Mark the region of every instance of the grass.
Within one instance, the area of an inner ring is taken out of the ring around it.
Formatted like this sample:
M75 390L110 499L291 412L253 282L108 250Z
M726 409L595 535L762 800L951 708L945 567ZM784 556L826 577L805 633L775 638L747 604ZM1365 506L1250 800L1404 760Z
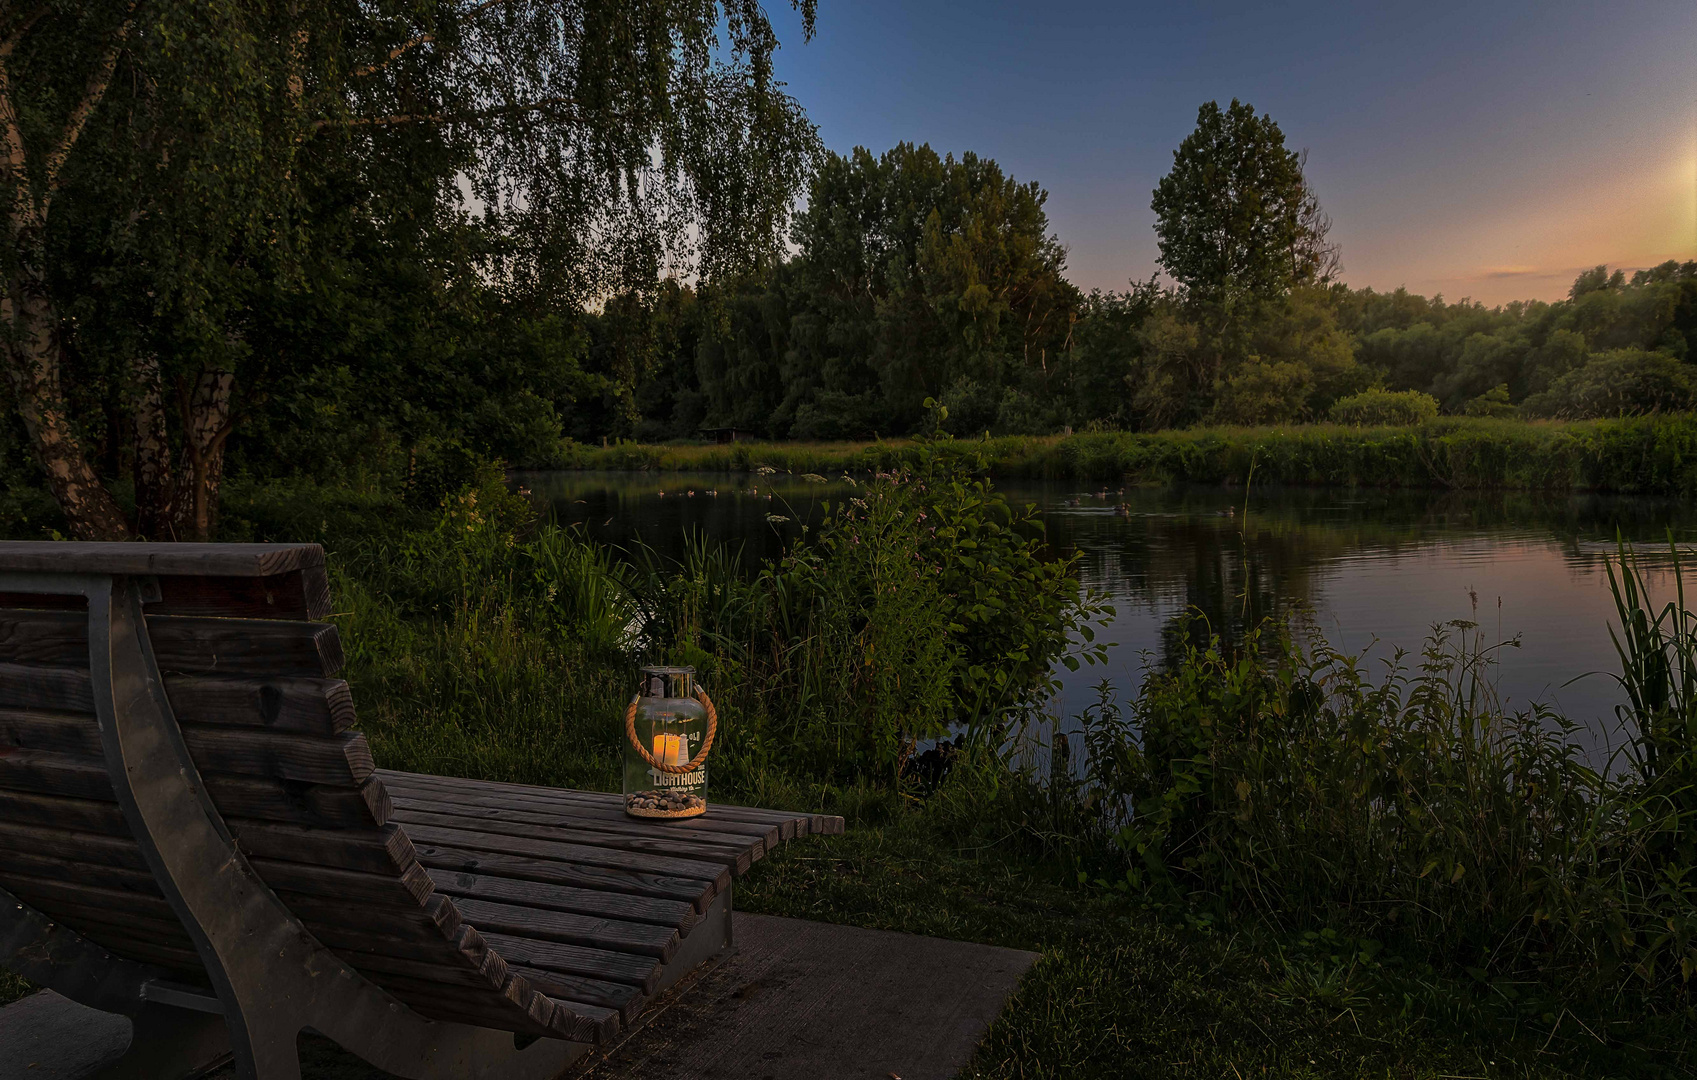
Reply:
M1055 436L1008 436L953 441L946 452L981 456L991 475L1001 478L1110 480L1149 484L1179 483L1245 484L1253 468L1256 483L1307 485L1551 491L1584 490L1681 496L1697 494L1697 417L1683 414L1574 422L1442 418L1412 427L1359 428L1332 424L1291 425L1257 428L1202 428L1141 433L1105 432ZM604 448L568 443L546 465L554 468L742 472L765 466L796 473L888 469L930 451L907 439L866 443L747 443L712 445L618 443Z
M844 837L787 846L738 884L738 907L766 913L952 938L1035 951L1041 956L990 1030L965 1078L1216 1077L1360 1078L1671 1076L1690 1074L1690 1031L1679 1018L1651 1024L1629 1017L1532 1017L1471 979L1436 974L1411 957L1361 957L1342 937L1275 935L1253 924L1218 924L1177 910L1131 904L1118 892L1079 887L1063 865L1016 850L992 835L959 835L954 824L920 813L890 821L854 820Z

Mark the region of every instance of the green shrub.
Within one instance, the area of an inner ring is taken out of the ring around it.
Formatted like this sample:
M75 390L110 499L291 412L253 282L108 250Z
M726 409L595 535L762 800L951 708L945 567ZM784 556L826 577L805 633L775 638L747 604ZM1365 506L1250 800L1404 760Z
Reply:
M1328 416L1333 422L1357 427L1404 426L1420 424L1435 418L1438 413L1438 401L1430 395L1415 391L1391 391L1373 389L1340 399L1332 405Z
M1377 941L1417 941L1428 956L1492 983L1529 979L1577 993L1677 992L1697 970L1697 893L1690 840L1670 845L1692 821L1688 774L1658 789L1641 769L1603 775L1583 761L1569 724L1541 707L1508 712L1493 691L1493 654L1468 622L1436 628L1412 671L1400 655L1375 679L1361 658L1334 652L1311 628L1271 621L1231 650L1205 628L1148 679L1128 709L1107 698L1085 716L1091 783L1126 858L1129 888L1255 914L1291 929L1332 925ZM1690 642L1689 618L1676 629Z

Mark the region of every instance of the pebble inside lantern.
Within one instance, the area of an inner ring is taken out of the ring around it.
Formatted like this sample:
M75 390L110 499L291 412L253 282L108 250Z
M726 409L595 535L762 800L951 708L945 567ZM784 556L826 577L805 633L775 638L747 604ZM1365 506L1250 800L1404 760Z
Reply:
M697 816L705 812L707 776L705 762L716 733L716 711L708 695L695 684L693 667L644 667L640 689L628 707L625 718L626 738L623 789L627 815L646 818L676 819Z

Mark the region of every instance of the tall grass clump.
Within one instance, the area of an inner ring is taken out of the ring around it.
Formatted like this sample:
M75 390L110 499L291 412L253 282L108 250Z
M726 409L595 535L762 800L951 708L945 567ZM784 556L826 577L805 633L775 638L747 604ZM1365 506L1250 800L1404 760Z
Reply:
M746 578L738 574L733 552L696 543L676 569L647 560L637 590L644 608L648 652L698 665L740 719L743 733L726 744L726 765L749 776L790 769L838 783L864 777L893 782L919 743L957 729L995 745L1011 719L1039 707L1052 689L1051 669L1076 637L1087 641L1105 608L1078 588L1075 556L1055 557L1042 548L1042 525L1032 508L1017 509L949 457L929 456L914 469L875 474L866 484L849 479L852 494L827 509L825 523L785 555Z
M1222 913L1251 913L1288 932L1334 926L1454 966L1498 987L1528 980L1549 992L1685 999L1697 964L1697 878L1692 877L1691 690L1697 686L1697 623L1678 598L1656 614L1646 607L1643 576L1623 551L1615 576L1633 753L1610 770L1587 764L1567 722L1542 707L1508 711L1492 689L1495 653L1470 622L1437 627L1416 659L1397 654L1372 671L1361 658L1337 652L1301 623L1268 621L1231 649L1209 632L1175 635L1175 652L1128 707L1106 699L1084 717L1091 756L1087 786L1124 858L1126 888Z

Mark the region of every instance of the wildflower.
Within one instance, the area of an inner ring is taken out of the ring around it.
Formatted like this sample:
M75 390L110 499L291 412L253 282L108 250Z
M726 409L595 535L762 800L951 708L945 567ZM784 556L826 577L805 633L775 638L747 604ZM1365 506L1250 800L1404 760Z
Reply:
M787 522L791 519L787 516L771 513L767 513L766 520L772 524L778 524Z
M801 478L805 481L811 483L827 483L826 477L816 473L804 473Z

